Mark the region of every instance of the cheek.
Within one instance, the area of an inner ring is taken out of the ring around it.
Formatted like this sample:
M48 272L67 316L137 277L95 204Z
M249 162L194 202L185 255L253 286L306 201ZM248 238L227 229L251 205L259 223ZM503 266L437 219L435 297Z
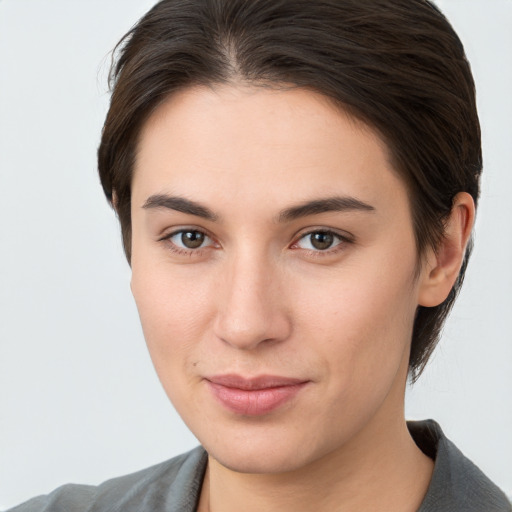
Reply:
M188 285L170 277L167 272L158 272L158 267L144 270L133 265L132 290L137 306L145 339L151 359L159 379L170 401L185 421L200 415L201 406L194 392L198 383L197 366L200 359L201 336L204 336L207 311L205 307L204 292L191 285L192 281Z
M210 322L211 314L208 298L211 294L208 282L194 279L193 275L180 277L170 272L166 265L153 264L146 266L135 260L132 265L132 291L138 310L146 342L155 368L160 377L168 378L179 373L169 371L170 367L188 373L194 362L195 352L199 343L206 332L206 325Z
M383 383L393 378L410 344L416 307L411 270L396 272L396 263L388 264L383 260L375 272L371 267L345 269L339 272L335 279L325 281L322 288L314 287L304 283L305 287L294 291L293 296L298 297L298 309L304 313L296 316L299 331L307 333L307 339L315 339L316 349L328 363L334 380L344 379L346 383L342 388L349 390L365 389L379 381ZM415 268L404 264L404 269Z
M336 334L346 337L366 338L368 333L378 331L385 337L387 331L396 329L401 330L410 323L410 317L414 315L416 307L414 295L413 266L405 264L397 271L395 262L386 263L381 260L378 265L360 264L334 270L331 274L320 279L313 278L296 280L297 284L290 296L296 297L296 309L302 311L303 315L296 318L307 320L320 331L329 329L329 325L337 325L339 330Z

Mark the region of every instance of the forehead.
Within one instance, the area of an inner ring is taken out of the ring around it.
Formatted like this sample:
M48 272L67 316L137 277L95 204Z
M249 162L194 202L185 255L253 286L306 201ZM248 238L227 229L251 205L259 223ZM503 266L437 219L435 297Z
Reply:
M387 147L372 129L334 105L332 101L320 94L300 88L286 90L243 86L220 86L215 88L196 87L185 89L171 96L156 110L143 127L139 139L133 185L134 199L139 202L156 193L170 193L184 195L201 195L204 200L221 203L234 197L248 200L256 195L261 203L271 206L288 201L298 201L335 192L342 195L349 195L378 205L383 200L407 200L406 188L389 162Z

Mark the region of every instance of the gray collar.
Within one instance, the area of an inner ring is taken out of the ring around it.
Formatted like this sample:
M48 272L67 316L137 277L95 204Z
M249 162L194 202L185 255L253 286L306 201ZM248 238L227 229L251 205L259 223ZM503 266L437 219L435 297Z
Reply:
M418 512L508 512L512 510L509 501L501 490L485 476L479 468L463 455L459 449L446 437L437 423L432 420L408 422L408 428L413 438L422 451L435 461L434 472L426 495Z

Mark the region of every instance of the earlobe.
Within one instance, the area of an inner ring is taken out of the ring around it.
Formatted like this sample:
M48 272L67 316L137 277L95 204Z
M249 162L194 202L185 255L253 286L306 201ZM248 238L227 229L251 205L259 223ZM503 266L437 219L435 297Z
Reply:
M446 299L454 284L460 270L471 234L475 216L475 206L472 196L465 192L461 192L455 196L450 215L445 223L445 232L435 252L432 248L427 256L422 275L418 301L420 306L431 307L439 305Z
M115 190L113 190L112 193L112 197L111 204L117 214L118 211L118 196Z

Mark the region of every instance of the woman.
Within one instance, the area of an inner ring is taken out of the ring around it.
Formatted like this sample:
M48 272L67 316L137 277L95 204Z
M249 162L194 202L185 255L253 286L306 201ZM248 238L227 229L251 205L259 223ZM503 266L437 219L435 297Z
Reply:
M93 487L65 487L15 510L426 510L511 510L505 496L447 440L435 422L405 423L403 405L407 375L417 379L429 358L463 278L469 254L481 168L480 134L471 74L458 37L435 7L425 1L163 1L156 5L124 39L113 75L113 95L98 154L101 182L119 217L126 254L132 268L132 287L150 353L165 391L203 447L153 468Z

